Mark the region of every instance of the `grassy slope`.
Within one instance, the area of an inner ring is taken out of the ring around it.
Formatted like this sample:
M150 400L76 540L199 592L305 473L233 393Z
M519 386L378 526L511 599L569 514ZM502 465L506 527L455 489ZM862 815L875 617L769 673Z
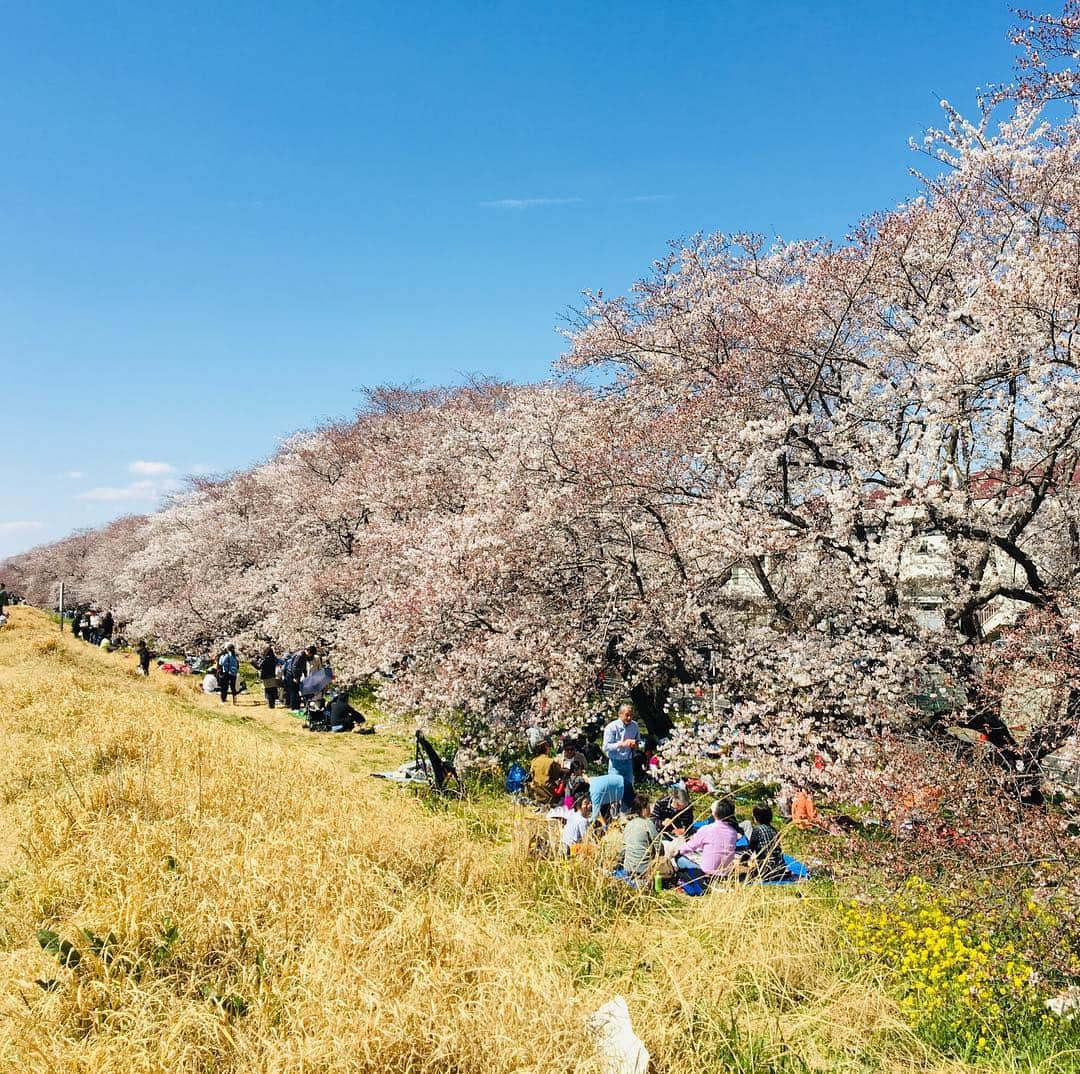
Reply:
M306 736L294 721L248 704L234 709L197 694L191 681L137 678L130 658L101 654L59 632L37 611L16 607L11 625L0 631L0 1022L0 1071L307 1071L573 1072L598 1069L583 1018L612 995L624 994L658 1072L941 1069L901 1030L897 1012L868 973L841 961L828 899L751 888L659 902L607 883L593 870L526 861L507 837L509 807L479 804L440 811L362 774L404 756L405 737ZM43 927L70 941L82 954L77 968L63 968L34 938ZM81 930L112 939L99 957Z

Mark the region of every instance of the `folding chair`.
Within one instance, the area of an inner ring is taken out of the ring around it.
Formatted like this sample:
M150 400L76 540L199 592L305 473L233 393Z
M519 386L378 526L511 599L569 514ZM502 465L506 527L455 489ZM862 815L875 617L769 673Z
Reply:
M431 742L418 730L416 736L415 764L417 772L422 775L432 790L438 794L445 794L460 798L464 792L464 788L451 762L440 757Z

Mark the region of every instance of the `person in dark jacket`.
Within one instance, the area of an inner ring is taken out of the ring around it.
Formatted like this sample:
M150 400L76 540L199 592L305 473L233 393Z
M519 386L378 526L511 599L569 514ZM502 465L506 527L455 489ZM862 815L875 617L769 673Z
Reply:
M762 880L781 880L787 876L787 866L781 850L779 836L772 824L772 809L766 805L755 805L752 812L754 824L749 837L749 848L756 875Z
M102 638L107 638L111 642L115 624L111 611L107 611L103 617L101 623L101 634Z
M234 645L230 643L219 657L217 662L220 699L222 704L226 703L228 694L231 688L233 704L237 705L237 679L239 671L239 664Z
M148 676L152 654L145 640L141 639L138 644L136 650L140 671L144 676Z
M274 710L278 697L279 681L277 677L277 670L278 660L272 644L268 644L258 661L258 669L268 707Z
M688 793L680 787L674 789L671 793L658 799L653 806L651 816L652 821L661 835L682 835L690 828L694 821L694 816Z
M295 701L294 710L300 711L300 684L307 674L311 657L315 655L316 649L313 645L299 652L292 658L290 680L292 691L291 701Z
M352 731L358 725L365 723L365 717L349 704L347 696L344 692L340 692L332 700L329 710L329 723L332 731Z

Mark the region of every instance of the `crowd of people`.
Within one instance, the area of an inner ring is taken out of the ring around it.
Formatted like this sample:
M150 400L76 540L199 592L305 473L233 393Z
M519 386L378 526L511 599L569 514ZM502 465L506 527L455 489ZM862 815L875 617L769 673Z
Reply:
M642 737L631 705L625 704L604 728L600 746L586 739L565 737L556 756L549 738L534 735L533 752L525 794L548 818L561 822L560 848L566 856L589 852L618 829L622 842L620 874L634 886L703 883L719 878L783 881L794 879L782 850L771 807L763 802L753 806L750 817L739 821L733 801L722 797L712 801L707 818L697 822L689 790L680 782L654 800L640 792L643 784L654 785L655 751ZM810 795L800 788L789 803L793 824L803 830L821 825ZM589 776L590 753L594 762L606 761L606 771Z
M268 708L275 709L281 703L294 715L303 717L308 728L314 731L358 731L370 733L365 716L350 704L346 689L333 689L333 675L325 653L314 644L278 655L272 643L268 643L250 661L260 683ZM160 663L165 671L202 674L201 687L205 694L219 696L221 704L238 703L238 696L248 689L241 676L241 658L234 643L229 643L214 656L188 657L176 666ZM107 649L114 647L115 620L111 612L86 607L71 612L71 628L73 636ZM141 675L148 676L155 654L145 639L140 639L134 649ZM10 599L0 583L3 600Z
M364 715L352 706L344 689L332 690L333 674L325 654L315 644L279 655L271 642L249 661L258 676L268 709L276 709L280 701L291 714L304 717L307 727L313 731L347 732L356 730L369 733ZM239 679L240 661L234 644L229 643L213 661L207 660L201 689L208 694L218 694L223 705L231 695L234 705L245 686Z
M94 645L108 649L112 647L115 628L115 622L112 612L93 608L73 610L71 614L71 634Z
M622 833L621 872L632 885L681 885L721 878L779 881L792 879L769 804L754 804L750 818L739 821L733 801L720 797L711 803L708 817L698 822L687 785L680 782L653 800L638 790L643 784L654 785L658 761L654 743L643 738L631 704L624 704L602 731L599 744L588 736L564 736L557 756L542 727L531 727L529 739L533 754L525 790L528 797L552 819L561 822L560 846L566 856L585 853L617 828ZM280 700L293 715L304 716L311 731L365 731L365 717L349 703L347 691L329 692L334 678L326 657L315 644L279 655L269 642L251 662L263 689L267 707L275 710ZM193 662L193 670L205 670L201 689L226 703L244 691L236 646L230 642L212 659L208 656ZM112 612L90 608L72 613L72 635L104 648L112 647L115 624ZM799 787L786 803L793 825L805 831L824 826L807 791ZM148 675L153 654L144 638L135 647L141 673ZM0 582L0 617L11 598ZM606 771L588 773L606 762Z

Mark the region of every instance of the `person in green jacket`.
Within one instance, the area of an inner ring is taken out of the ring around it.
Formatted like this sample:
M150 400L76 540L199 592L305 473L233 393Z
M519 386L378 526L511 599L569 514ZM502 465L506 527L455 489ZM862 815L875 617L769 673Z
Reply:
M653 860L660 853L661 845L659 833L650 816L651 802L640 795L635 803L636 815L627 823L624 833L624 844L623 867L629 876L639 882L647 877Z

